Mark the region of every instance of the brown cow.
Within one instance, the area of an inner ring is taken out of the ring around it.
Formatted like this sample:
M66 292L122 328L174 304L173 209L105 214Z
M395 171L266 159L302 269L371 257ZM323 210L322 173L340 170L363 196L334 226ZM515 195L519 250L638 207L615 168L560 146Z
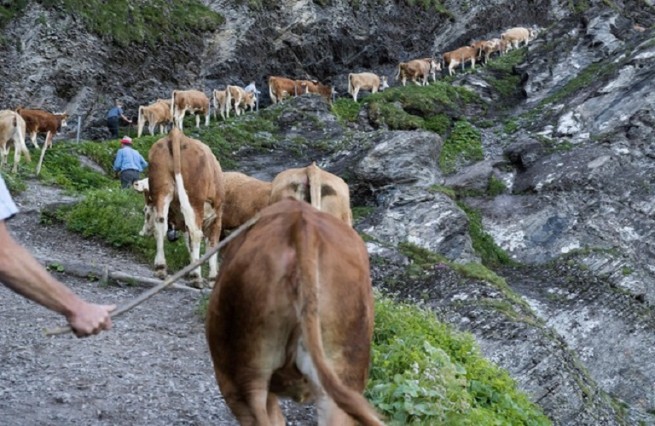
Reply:
M362 240L352 228L304 203L293 200L284 200L263 210L259 221L229 244L223 253L221 269L209 301L206 322L206 335L219 388L232 412L241 425L285 425L285 420L279 405L278 397L290 397L301 403L315 397L319 425L352 426L356 421L364 425L383 425L378 416L362 394L367 382L374 317L372 291L367 250Z
M229 111L231 106L234 110L236 115L239 116L243 111L245 113L246 107L250 107L250 110L253 111L255 107L255 98L254 93L250 92L246 92L242 87L236 86L228 85L226 90L230 93L231 102L228 103L226 110L228 118L229 116Z
M24 153L28 162L31 161L30 153L26 146L25 141L26 124L23 118L16 112L9 110L0 110L0 157L1 155L0 167L4 167L7 161L7 157L9 154L9 145L12 141L14 145L14 161L12 170L13 174L17 172L18 163L20 163L21 153Z
M440 64L436 62L433 58L423 58L419 59L415 59L408 62L403 62L399 63L397 72L394 80L400 79L404 87L408 78L410 78L416 85L427 85L429 76L433 76L433 81L436 81L436 71L440 70ZM419 78L423 81L420 83L416 80Z
M321 169L314 163L304 168L295 168L286 170L278 174L272 181L271 196L271 204L289 197L308 202L317 209L333 215L352 227L352 214L350 206L349 186L339 177Z
M463 71L466 62L471 62L471 68L475 70L475 62L477 54L476 48L472 46L465 46L457 49L453 51L447 52L443 54L443 60L444 64L448 69L449 75L452 76L454 72L454 69L456 66L461 64L462 70Z
M137 137L141 137L146 121L148 124L148 128L151 136L154 135L155 128L158 124L160 129L160 134L164 134L167 125L172 122L172 116L170 110L171 102L167 99L160 99L147 106L139 106Z
M275 76L271 76L268 81L270 98L273 104L280 102L287 97L300 95L308 92L306 85L299 85L298 81L283 77Z
M218 110L223 120L226 120L226 114L231 103L231 99L229 90L219 90L215 89L212 93L213 104L214 108L214 114L216 120L217 116L216 110L217 112Z
M309 93L321 95L330 105L335 96L336 92L332 86L326 85L314 80L297 80L297 84L304 90L301 94Z
M352 95L355 102L357 102L357 95L361 89L368 90L375 94L378 90L383 91L384 89L389 87L386 75L380 78L377 74L369 72L364 72L362 73L350 73L348 76L348 93Z
M196 128L200 127L200 114L203 114L205 118L205 126L209 126L210 114L210 104L209 99L203 92L196 90L187 90L183 91L179 90L175 90L172 92L170 112L175 124L181 131L183 128L183 120L187 110L188 111L196 115Z
M31 109L19 108L15 111L20 114L25 121L26 125L26 134L30 136L32 144L38 149L38 145L36 141L38 133L46 133L45 143L50 147L52 144L52 140L56 132L67 125L66 121L68 117L68 113L52 113L39 109Z
M526 46L528 45L529 41L533 39L536 34L534 31L523 27L515 27L509 29L501 34L501 39L508 43L508 48L519 48L522 42Z
M234 230L246 222L258 212L270 204L271 183L254 178L238 172L223 172L223 179L225 190L225 197L223 203L222 232ZM144 193L146 200L146 211L149 197L149 182L147 178L133 182L133 187L137 192ZM182 217L174 215L169 209L168 223L172 229L184 231L185 227ZM139 235L145 236L154 234L154 224L149 214L147 215Z
M148 180L149 190L146 196L145 218L154 232L156 241L155 274L162 279L166 276L166 262L163 245L169 223L169 208L175 223L184 223L182 229L188 233L188 246L192 263L199 259L201 241L205 236L208 250L218 243L220 235L225 191L220 164L208 146L197 140L187 137L175 126L169 134L152 145L148 157ZM218 267L216 254L209 259L209 277L211 284L216 277ZM199 287L202 281L200 267L189 273Z

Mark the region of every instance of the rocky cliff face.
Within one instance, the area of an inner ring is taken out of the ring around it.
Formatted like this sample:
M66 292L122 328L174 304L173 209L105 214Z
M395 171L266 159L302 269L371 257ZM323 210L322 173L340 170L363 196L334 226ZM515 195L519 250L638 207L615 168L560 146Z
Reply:
M651 90L655 66L654 10L652 2L636 1L587 2L527 1L444 2L446 14L396 1L332 1L324 6L311 1L282 1L270 6L248 7L249 2L209 1L205 3L226 17L224 28L178 45L119 48L87 32L74 17L60 15L36 3L5 28L0 67L0 106L11 107L22 105L68 111L81 117L85 137L103 137L105 112L114 96L124 100L129 111L176 88L211 89L254 79L264 93L268 75L308 76L328 81L344 92L347 72L371 70L392 76L398 61L450 50L473 39L497 36L502 29L518 24L537 25L543 29L527 50L526 59L513 69L521 99L507 108L493 86L494 72L489 68L457 76L451 83L474 91L485 102L478 112L492 124L480 128L485 158L448 174L437 165L445 138L431 131L397 131L379 123L365 107L356 123L345 124L335 119L326 103L317 98L296 98L274 115L286 143L266 155L244 155L239 169L265 179L281 169L316 159L327 169L348 177L357 205L367 205L373 212L357 224L358 230L369 237L376 285L405 299L424 301L443 320L474 334L488 357L508 370L557 425L655 424L655 267L655 145L652 134L655 123L655 96ZM507 285L456 272L459 266L482 259L471 237L471 219L461 204L480 212L482 227L517 264L495 270ZM418 275L406 272L413 258L398 247L403 242L441 254L448 261ZM297 135L313 141L329 140L330 148L317 153L310 145L298 157L283 154ZM504 182L505 190L496 196L482 195L492 179ZM456 192L454 199L443 188Z

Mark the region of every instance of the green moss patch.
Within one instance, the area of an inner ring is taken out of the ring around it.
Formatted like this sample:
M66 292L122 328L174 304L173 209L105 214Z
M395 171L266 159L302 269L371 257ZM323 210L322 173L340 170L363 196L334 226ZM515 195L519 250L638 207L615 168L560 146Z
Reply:
M439 165L443 173L447 174L455 172L459 165L483 160L484 156L481 140L481 133L467 121L461 120L456 122L453 130L449 136L445 141L440 154Z

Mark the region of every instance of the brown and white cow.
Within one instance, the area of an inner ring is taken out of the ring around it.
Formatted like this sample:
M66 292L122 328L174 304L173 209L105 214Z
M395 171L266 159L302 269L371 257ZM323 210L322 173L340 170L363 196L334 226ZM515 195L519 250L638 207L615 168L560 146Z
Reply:
M363 241L351 227L303 202L285 200L264 209L258 222L227 245L222 255L221 270L209 300L206 321L206 336L219 389L240 425L285 425L285 420L279 405L278 397L289 397L301 402L316 401L319 425L349 426L355 423L378 426L383 424L362 394L367 382L374 318L373 301L368 254Z
M429 76L433 76L433 81L436 81L436 71L440 70L440 64L436 62L433 58L419 58L421 59L416 59L406 62L399 63L397 72L395 76L395 80L400 79L404 87L408 78L418 85L427 85ZM421 79L420 84L416 79Z
M209 99L203 92L196 90L173 90L171 98L171 107L170 111L174 121L174 125L178 127L181 131L183 128L183 122L186 111L188 111L196 116L196 127L200 128L200 114L204 115L205 121L205 126L209 126L210 114L210 104Z
M230 92L227 89L221 90L214 89L212 93L212 97L214 109L214 115L217 120L217 115L216 111L219 112L223 120L226 120L226 114L229 112L228 109L231 102Z
M221 228L225 191L221 167L218 161L208 146L197 140L187 137L175 126L169 134L152 145L148 157L148 192L146 196L146 221L153 230L156 241L155 274L162 279L166 276L166 261L164 251L164 239L167 233L170 218L188 234L188 246L192 263L199 259L201 243L204 235L207 250L218 244ZM215 279L218 267L216 254L209 259L209 280ZM189 273L198 286L202 282L200 267Z
M26 125L26 134L30 136L33 145L38 148L36 140L38 133L46 133L45 140L41 150L40 156L35 173L39 175L47 148L52 146L52 141L55 135L61 128L66 126L66 121L68 117L68 113L52 113L38 109L31 109L19 108L15 111L20 114L25 121Z
M223 210L221 230L224 235L226 231L234 230L246 222L258 212L270 204L271 183L254 178L239 172L223 172L223 179L225 190L225 197L223 201ZM149 197L149 182L146 178L133 182L133 189L144 194L146 201L146 211ZM174 229L184 231L184 224L180 217L172 214L169 209L168 225ZM147 215L139 235L145 236L154 234L154 224L151 218Z
M226 111L229 118L229 111L231 106L234 110L236 115L239 116L243 111L245 113L246 107L250 107L250 110L253 111L255 107L256 100L253 92L246 92L242 87L236 86L228 85L226 90L230 93L230 97L231 101L226 105L228 105Z
M335 89L332 86L326 85L314 80L296 80L298 86L303 90L301 94L310 93L319 95L325 99L330 105L334 97L335 97L336 93Z
M270 98L273 104L280 102L284 99L291 96L297 96L306 93L308 89L307 89L306 85L301 87L297 81L288 78L276 76L271 76L268 81Z
M449 75L452 76L454 72L454 68L458 65L461 65L463 71L466 62L471 62L471 68L475 70L475 63L477 55L477 51L475 47L469 45L461 47L453 51L447 52L443 54L443 60L444 64L448 69Z
M21 153L24 153L28 162L32 161L31 160L30 154L25 143L26 124L23 118L16 112L9 110L0 110L0 157L1 155L0 167L5 167L9 153L9 145L13 142L14 148L14 161L12 171L15 174L21 157Z
M154 135L156 126L158 125L160 129L160 134L164 134L168 124L172 122L171 107L171 101L167 99L160 99L147 106L140 106L138 112L138 122L137 137L141 137L146 121L148 124L148 129L151 136Z
M51 146L54 135L63 127L67 125L66 121L68 117L68 113L51 113L47 111L39 109L33 109L19 108L15 111L20 114L25 121L26 125L26 133L30 138L33 145L37 148L39 147L36 141L38 133L46 133L45 143Z
M362 73L350 73L348 76L348 93L352 95L355 102L357 102L357 95L361 89L371 91L371 93L375 93L389 87L388 84L387 77L382 75L381 79L377 74L369 72L364 72Z
M302 168L293 168L281 172L272 180L271 199L271 204L286 198L293 198L310 203L314 207L336 217L352 227L352 213L350 207L349 187L340 177L321 169L314 162L309 166Z
M526 47L529 42L535 36L535 32L529 29L522 27L515 27L507 30L501 34L501 39L508 43L510 48L519 48L522 42Z

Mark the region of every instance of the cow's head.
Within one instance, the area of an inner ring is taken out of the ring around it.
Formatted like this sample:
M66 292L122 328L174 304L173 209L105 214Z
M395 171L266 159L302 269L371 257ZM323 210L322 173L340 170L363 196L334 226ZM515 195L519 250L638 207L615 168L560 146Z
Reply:
M381 79L381 81L379 89L380 91L384 91L384 89L389 88L387 76L382 76Z
M64 113L57 113L52 115L55 115L60 121L59 129L67 126L67 120L69 116L70 115L66 112L62 112Z
M256 100L255 98L255 94L252 92L246 92L244 98L244 103L246 107L250 107L252 111L255 107Z
M149 182L147 178L135 181L132 185L134 190L144 194L145 205L143 209L144 217L144 223L139 235L142 236L154 235L155 217L154 205L152 203L149 192Z

